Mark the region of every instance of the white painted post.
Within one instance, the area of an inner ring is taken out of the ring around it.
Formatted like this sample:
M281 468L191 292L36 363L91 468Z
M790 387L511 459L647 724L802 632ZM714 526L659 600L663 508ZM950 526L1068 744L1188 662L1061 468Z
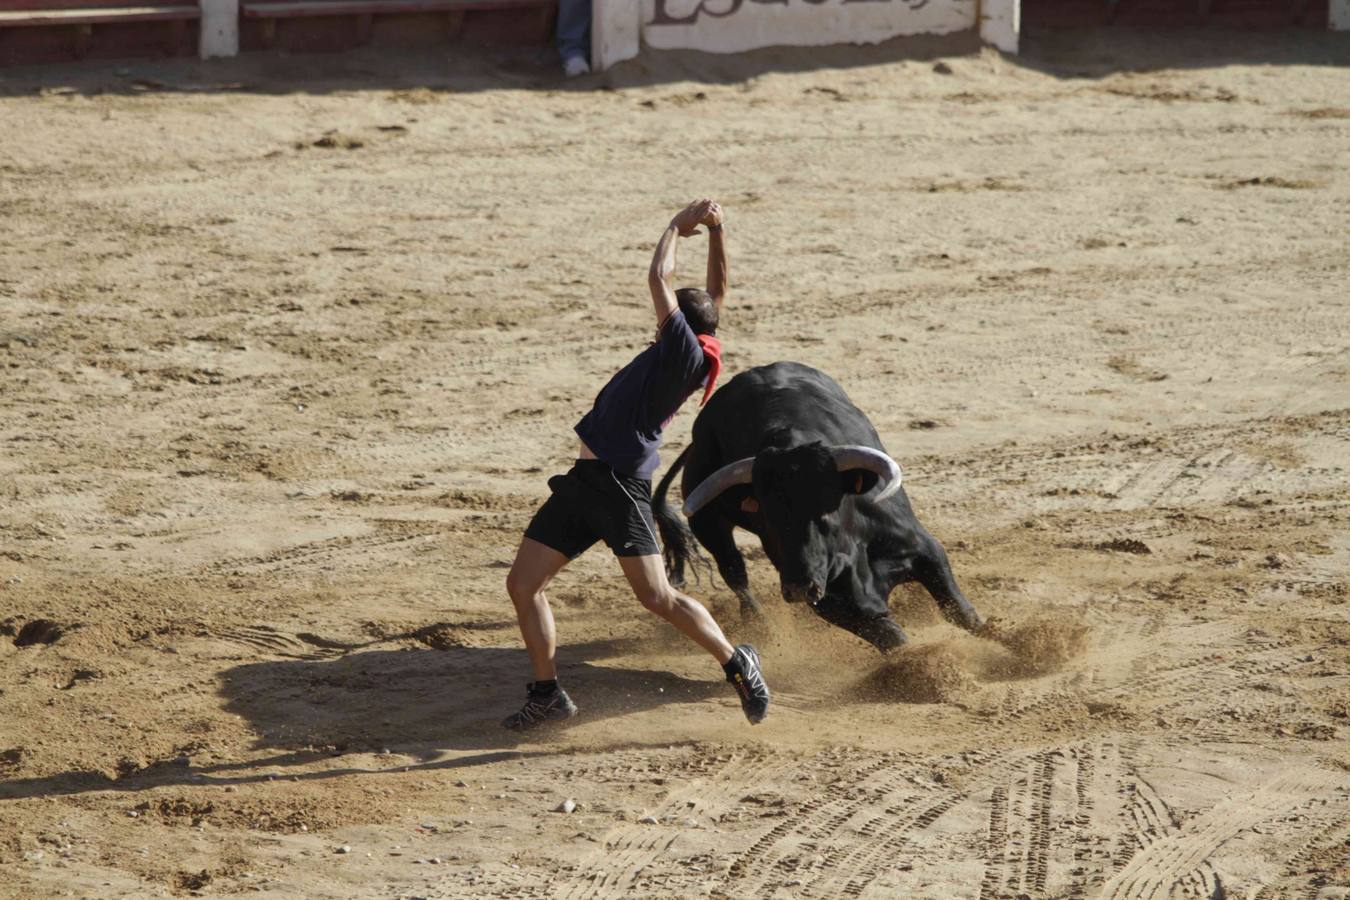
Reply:
M201 8L199 54L202 59L217 57L233 57L239 53L239 0L200 0Z
M1329 0L1329 28L1334 31L1350 31L1350 0Z
M640 53L641 35L642 4L636 0L592 0L592 52L591 64L594 71L602 71L621 61L636 57Z
M1018 50L1020 30L1020 0L984 0L980 5L980 15L979 30L981 39L1006 53L1017 54Z

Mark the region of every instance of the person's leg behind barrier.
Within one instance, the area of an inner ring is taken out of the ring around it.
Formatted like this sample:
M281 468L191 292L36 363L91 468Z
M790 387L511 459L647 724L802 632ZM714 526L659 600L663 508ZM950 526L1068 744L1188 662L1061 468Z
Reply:
M569 76L589 73L590 39L592 0L559 0L556 31L556 43L565 71Z

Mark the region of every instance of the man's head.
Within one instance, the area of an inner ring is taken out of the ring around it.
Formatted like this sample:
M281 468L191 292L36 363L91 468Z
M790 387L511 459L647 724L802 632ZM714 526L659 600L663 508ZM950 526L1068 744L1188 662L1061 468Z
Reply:
M715 335L719 320L719 312L716 304L710 294L705 290L696 288L681 288L675 292L678 305L690 327L697 334Z

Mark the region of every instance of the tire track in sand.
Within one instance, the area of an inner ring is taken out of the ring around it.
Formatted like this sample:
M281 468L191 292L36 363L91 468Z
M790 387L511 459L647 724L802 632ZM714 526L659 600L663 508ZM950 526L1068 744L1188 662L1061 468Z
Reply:
M896 855L913 840L915 834L929 828L952 809L1010 774L1035 756L1029 752L1002 753L990 751L965 754L964 761L979 768L979 776L962 789L938 788L939 796L915 794L912 780L916 774L931 768L933 760L923 761L897 790L892 791L897 797L886 797L887 806L856 829L851 846L836 849L826 858L823 870L808 886L806 893L815 896L860 896L876 881L893 868ZM844 807L827 825L827 834L843 837L842 827L857 811ZM991 834L1000 835L1000 828L990 827ZM1001 833L1006 840L1006 816Z
M1051 843L1050 825L1053 795L1054 760L1051 751L1042 751L1036 758L1036 768L1032 791L1032 809L1030 821L1030 837L1022 884L1024 890L1039 894L1044 892L1048 876L1048 866Z
M626 896L643 870L665 854L680 836L680 832L651 825L625 824L612 830L601 842L601 848L591 854L580 868L588 874L553 894L561 900ZM709 769L705 777L697 777L685 787L672 793L652 816L660 824L675 816L697 812L710 817L737 804L745 795L811 762L789 753L757 748L730 760L718 769Z
M397 550L408 550L423 543L441 538L448 530L437 523L415 523L401 523L398 530L382 529L371 534L335 537L284 548L266 554L215 561L206 567L208 571L232 573L289 574L313 571L349 571L361 568L346 558L368 560L367 565L388 566L389 560L386 555L376 559L375 555Z
M1254 900L1277 900L1295 896L1292 885L1288 884L1288 880L1307 876L1312 860L1320 854L1350 844L1350 817L1343 812L1341 816L1330 824L1321 826L1313 836L1306 841L1284 867L1282 883L1266 885L1256 893ZM1323 878L1314 875L1298 894L1301 900L1317 900L1325 884Z
M888 769L892 761L884 755L854 770L852 774L828 786L830 791L844 793L843 799L835 800L825 793L818 793L796 809L796 813L769 829L733 862L728 873L728 886L738 885L737 894L752 894L759 890L777 862L784 854L777 849L780 842L795 833L804 835L808 840L820 838L833 833L859 811L868 799L857 796L856 790L875 774Z
M1008 792L1006 787L1000 786L994 788L991 794L985 851L985 872L981 882L979 900L996 900L1006 882L1006 874L1008 859Z
M231 627L205 631L204 635L237 644L271 655L313 660L338 658L360 646L329 640L307 633L292 634L264 625Z
M1170 826L1160 831L1157 838L1139 849L1105 885L1101 897L1105 900L1166 900L1175 885L1206 867L1208 858L1221 844L1272 816L1295 807L1331 783L1332 775L1319 771L1304 770L1278 776L1254 791L1222 802L1189 822ZM1142 819L1151 828L1162 826L1160 819ZM1207 883L1214 884L1212 869Z

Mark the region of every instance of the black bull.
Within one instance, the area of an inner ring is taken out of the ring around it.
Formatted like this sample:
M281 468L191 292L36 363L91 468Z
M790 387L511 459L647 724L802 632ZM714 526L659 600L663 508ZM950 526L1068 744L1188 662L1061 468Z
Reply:
M917 580L932 595L946 619L974 633L983 626L982 619L958 587L943 546L920 525L899 482L899 470L887 455L872 424L831 377L804 364L783 362L744 371L716 392L694 422L692 442L661 480L654 496L654 511L662 535L668 572L674 584L683 583L685 566L697 557L693 537L712 555L724 580L740 599L743 612L758 613L760 608L749 587L744 559L732 538L736 526L758 535L766 553L778 571L784 598L790 602L806 601L824 619L855 634L884 651L903 645L908 638L889 614L888 597L897 584ZM669 485L682 466L685 505L696 504L686 526L665 500Z

